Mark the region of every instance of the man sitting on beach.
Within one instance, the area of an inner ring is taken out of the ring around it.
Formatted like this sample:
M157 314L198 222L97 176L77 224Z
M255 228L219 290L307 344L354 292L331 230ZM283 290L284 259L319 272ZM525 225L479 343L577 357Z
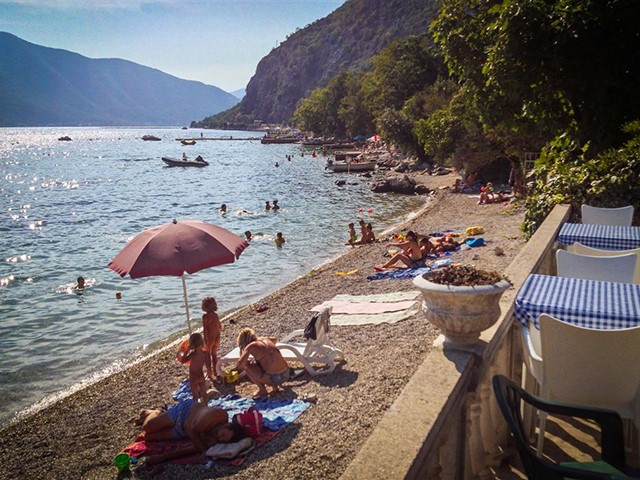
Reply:
M218 443L234 443L244 438L245 434L241 425L228 422L228 415L226 411L220 408L211 407L188 398L172 406L165 412L155 409L146 409L141 411L140 416L135 423L142 426L143 431L136 440L156 441L177 440L189 438L194 446L174 450L165 454L150 456L147 462L158 463L184 457L197 453L204 453L210 447Z

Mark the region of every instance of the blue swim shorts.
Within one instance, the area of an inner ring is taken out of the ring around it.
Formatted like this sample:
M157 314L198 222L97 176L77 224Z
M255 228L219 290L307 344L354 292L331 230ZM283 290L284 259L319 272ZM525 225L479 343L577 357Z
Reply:
M173 429L174 437L177 439L182 439L187 437L187 436L184 430L184 424L195 401L192 399L187 399L181 401L174 405L168 408L167 413L174 425Z
M288 367L287 369L277 374L269 374L270 379L272 387L273 386L278 386L290 379L290 371Z

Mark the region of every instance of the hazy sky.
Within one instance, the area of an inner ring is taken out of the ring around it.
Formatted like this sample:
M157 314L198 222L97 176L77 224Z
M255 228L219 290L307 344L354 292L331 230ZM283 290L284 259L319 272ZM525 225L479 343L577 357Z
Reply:
M244 88L254 73L259 60L296 30L326 16L343 4L345 0L43 0L0 0L0 29L35 44L72 51L91 58L120 58L158 69L183 79L196 80L230 91Z

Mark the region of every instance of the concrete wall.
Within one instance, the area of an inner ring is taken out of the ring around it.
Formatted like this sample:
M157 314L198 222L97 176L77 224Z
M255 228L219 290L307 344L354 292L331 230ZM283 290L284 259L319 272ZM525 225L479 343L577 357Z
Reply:
M559 228L569 218L570 208L567 204L555 207L545 221L504 273L514 285L500 298L501 316L495 325L483 333L478 344L466 350L453 350L447 347L434 347L393 404L381 419L376 428L341 477L346 480L378 478L389 479L459 479L494 478L493 469L499 467L509 440L509 432L493 395L491 380L496 373L507 375L520 383L524 367L522 355L520 326L513 320L513 303L520 287L530 273L555 274L555 241Z

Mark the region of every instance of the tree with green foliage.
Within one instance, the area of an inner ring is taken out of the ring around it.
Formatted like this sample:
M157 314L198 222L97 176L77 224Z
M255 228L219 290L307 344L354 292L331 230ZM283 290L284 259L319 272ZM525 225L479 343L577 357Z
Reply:
M621 141L620 126L625 122L636 119L640 110L640 39L637 23L638 6L636 0L443 0L441 10L431 29L435 40L442 47L449 70L462 81L476 102L483 124L489 126L503 125L517 133L546 132L547 138L569 131L581 143L591 141L593 153Z
M344 124L347 135L352 138L358 135L368 135L374 133L375 128L373 116L365 105L362 93L362 85L364 74L360 73L349 72L344 78L344 97L341 99L338 111L338 116Z
M373 70L363 79L363 92L368 109L376 118L386 109L400 110L408 99L429 85L433 84L444 71L444 65L442 59L436 55L430 45L427 35L406 37L392 43L373 58Z
M562 135L552 141L537 161L534 172L535 180L531 194L527 197L526 204L527 209L523 229L529 235L535 231L555 205L563 203L572 205L573 220L577 222L580 205L584 203L601 207L619 207L629 205L636 206L634 224L638 223L640 213L637 208L640 204L640 184L637 179L640 168L640 122L634 121L625 126L622 133L632 137L620 148L612 148L605 150L590 158L589 154L590 144L582 145L567 135Z

